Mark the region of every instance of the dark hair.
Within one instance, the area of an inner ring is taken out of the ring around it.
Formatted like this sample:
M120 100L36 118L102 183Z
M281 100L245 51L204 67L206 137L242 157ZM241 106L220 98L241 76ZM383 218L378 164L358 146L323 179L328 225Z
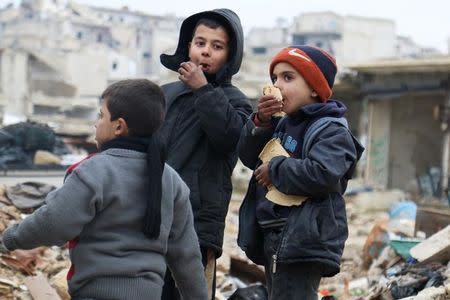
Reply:
M198 27L198 26L203 25L207 27L212 29L216 29L220 27L224 28L224 29L227 34L229 39L231 40L232 36L232 31L229 26L228 23L217 19L207 18L202 18L197 21L197 22L192 32L192 36L191 39L193 38Z
M129 131L129 136L144 137L150 137L161 125L165 116L165 98L163 93L159 86L152 82L146 79L130 79L116 82L112 84L102 93L101 97L106 103L108 109L111 115L111 121L122 118L126 121Z
M102 93L101 97L106 103L108 109L111 115L111 121L119 118L123 118L127 124L129 131L129 135L128 139L134 139L145 140L148 145L147 150L147 163L149 175L149 198L147 204L143 231L146 236L151 239L159 238L161 222L162 175L164 170L165 161L166 157L164 148L158 137L155 133L161 125L165 116L165 98L163 93L159 86L149 80L143 79L122 80L111 85Z

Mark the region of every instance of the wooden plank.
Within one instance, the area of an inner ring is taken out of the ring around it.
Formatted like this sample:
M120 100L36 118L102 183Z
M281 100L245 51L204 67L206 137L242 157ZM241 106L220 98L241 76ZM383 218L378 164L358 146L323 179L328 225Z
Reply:
M47 280L42 274L38 274L38 275L30 277L25 278L24 282L28 289L31 295L34 300L61 300L61 299L54 289L50 285Z
M450 225L428 238L410 249L410 253L412 257L416 258L420 263L436 262L447 263L450 258Z

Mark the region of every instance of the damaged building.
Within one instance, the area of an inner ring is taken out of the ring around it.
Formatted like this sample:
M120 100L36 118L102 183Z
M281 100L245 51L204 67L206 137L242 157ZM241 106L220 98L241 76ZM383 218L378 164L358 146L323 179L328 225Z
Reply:
M126 7L118 10L80 5L73 2L41 0L37 1L23 0L19 6L9 5L0 10L0 116L3 125L25 120L44 122L52 126L58 134L86 136L92 133L92 125L98 109L98 97L108 84L123 78L144 77L159 81L171 76L170 72L161 67L159 63L159 54L175 47L181 19L174 16L155 16L129 11Z
M440 192L447 193L448 183L449 138L450 72L450 56L439 56L431 58L392 60L379 61L366 64L355 65L350 68L357 72L360 101L365 109L361 110L361 115L367 136L367 157L364 169L364 176L367 183L384 188L399 188L413 192L420 192L429 196L440 196ZM431 182L436 180L431 172L436 172L438 182ZM423 182L428 178L430 182Z

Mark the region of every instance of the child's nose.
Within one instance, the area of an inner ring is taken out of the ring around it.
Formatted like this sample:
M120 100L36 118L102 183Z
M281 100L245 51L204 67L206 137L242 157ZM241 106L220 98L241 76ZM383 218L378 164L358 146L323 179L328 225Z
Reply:
M206 56L210 56L210 52L211 50L210 46L206 45L206 46L202 48L202 55Z

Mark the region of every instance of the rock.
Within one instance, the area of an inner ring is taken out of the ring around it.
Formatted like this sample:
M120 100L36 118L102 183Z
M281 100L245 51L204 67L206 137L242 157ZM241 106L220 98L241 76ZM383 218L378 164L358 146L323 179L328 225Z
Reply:
M55 164L60 165L62 160L60 157L48 151L41 150L37 150L35 154L33 162L36 165L48 165Z

